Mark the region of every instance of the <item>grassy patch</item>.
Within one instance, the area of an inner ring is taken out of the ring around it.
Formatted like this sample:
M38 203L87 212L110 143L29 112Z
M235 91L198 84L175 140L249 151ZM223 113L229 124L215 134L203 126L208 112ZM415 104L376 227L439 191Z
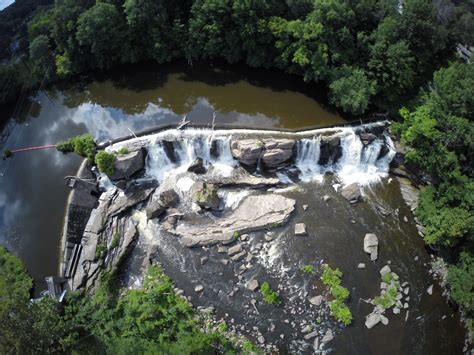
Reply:
M271 288L268 282L263 282L260 288L264 301L268 304L277 305L281 303L281 301L279 297L279 293L271 289Z
M121 148L117 151L118 156L119 155L125 155L129 153L129 149L125 147L123 147Z
M107 248L105 244L103 243L98 243L96 249L95 254L95 258L98 259L104 257L107 251Z
M306 273L314 273L314 267L311 265L305 265L301 267L300 266L300 270Z
M116 232L113 237L113 238L111 242L111 247L114 248L117 246L118 246L120 239L120 234L117 232Z
M350 294L348 290L341 285L342 272L338 269L333 269L327 265L324 265L323 273L321 277L321 281L329 288L331 294L335 299L329 303L331 314L334 318L341 322L345 325L351 324L352 318L352 313L344 302L346 300L347 300Z

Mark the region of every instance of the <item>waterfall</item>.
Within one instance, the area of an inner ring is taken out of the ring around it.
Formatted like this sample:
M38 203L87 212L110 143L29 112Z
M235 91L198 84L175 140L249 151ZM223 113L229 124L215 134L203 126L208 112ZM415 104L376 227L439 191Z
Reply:
M295 163L296 167L301 171L300 178L303 181L307 181L316 180L321 181L323 177L322 170L318 163L320 156L320 136L309 139L303 139L298 141L297 148L297 155Z
M301 138L297 139L295 163L292 167L279 169L278 178L282 181L293 181L283 177L296 168L299 170L299 179L304 182L311 181L322 181L325 173L330 172L336 174L343 186L356 182L360 184L366 184L378 181L388 173L390 162L395 154L395 150L389 136L378 136L369 143L363 143L355 129L349 128L340 128L333 134L335 138L340 138L340 159L334 162L330 161L323 166L319 164L322 152L322 133L318 132L313 133L308 137L308 133L294 133L293 138L301 134ZM171 131L165 134L150 137L149 152L147 160L147 174L162 182L166 174L172 170L186 171L188 165L197 158L201 158L208 172L217 176L230 176L239 163L232 155L231 148L232 131L189 130L185 132ZM242 130L239 134L253 135L260 137L269 133ZM169 143L165 146L164 141L170 142L173 149L169 149Z
M161 142L159 143L154 143L149 145L148 149L148 153L146 163L146 170L148 175L156 178L160 182L164 180L165 174L176 168L176 166L171 160L168 156L164 148L164 146Z
M335 171L344 185L348 185L352 183L366 184L377 181L388 172L388 164L382 164L382 162L376 162L382 148L383 143L378 137L366 146L362 142L357 134L352 130L347 135L341 139L342 155L341 159L336 164Z

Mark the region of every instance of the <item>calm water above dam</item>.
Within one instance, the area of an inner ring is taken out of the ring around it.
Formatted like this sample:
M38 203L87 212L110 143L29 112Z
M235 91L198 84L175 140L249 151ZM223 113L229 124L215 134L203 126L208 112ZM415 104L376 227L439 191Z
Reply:
M397 216L382 217L377 211L379 205L391 211L399 208L400 216L409 216L409 210L402 200L398 183L385 179L367 189L368 201L353 209L335 193L329 181L302 183L303 193L289 193L300 204L307 203L311 208L305 213L299 209L293 219L302 219L318 237L310 240L284 239L292 228L280 228L277 232L279 242L274 247L276 267L296 267L300 264L316 264L323 260L344 271L343 283L351 292L350 307L355 317L354 325L339 332L331 347L337 354L428 354L461 353L465 333L459 322L459 315L447 306L437 286L433 295L428 297L425 290L433 282L425 265L429 259L411 217L408 223L400 222ZM325 95L319 95L316 87L303 84L300 79L272 71L253 70L246 68L174 65L158 67L143 65L128 68L70 85L53 88L35 95L19 109L13 129L3 148L13 149L54 143L78 134L90 132L100 141L122 136L160 124L180 121L185 114L191 122L209 123L216 112L216 123L255 128L301 128L318 125L344 124L347 120L323 105ZM72 155L65 156L52 149L19 154L0 163L0 243L6 245L23 259L41 290L45 276L56 274L60 249L60 238L68 190L64 183L64 175L74 175L82 159ZM400 315L395 319L389 311L390 325L367 330L363 324L363 317L371 311L360 299L374 296L380 281L378 271L389 259L402 279L408 281L412 290L411 314L407 323ZM203 272L193 274L202 251L186 249L180 258L167 258L163 250L163 262L166 270L188 294L192 294L195 285L188 284L189 278L215 275L220 264L211 262ZM375 266L363 258L361 239L368 231L382 235L380 259ZM309 284L315 280L291 273L291 283L311 290ZM229 313L237 315L245 300L237 295L229 306ZM209 292L197 302L201 305L211 305L217 295ZM325 208L320 197L325 194L333 196L332 209ZM226 288L216 277L208 288ZM179 250L174 239L167 244L168 250ZM366 262L369 267L363 271L357 270L358 262ZM187 260L181 267L176 265L180 260ZM191 274L182 273L183 268Z

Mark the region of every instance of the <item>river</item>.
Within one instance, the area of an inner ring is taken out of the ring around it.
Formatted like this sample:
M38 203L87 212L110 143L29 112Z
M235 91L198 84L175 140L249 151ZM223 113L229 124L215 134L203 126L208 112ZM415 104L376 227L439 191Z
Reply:
M3 147L10 149L49 144L89 131L100 141L123 136L160 124L180 121L185 114L191 122L210 123L215 112L216 123L255 128L301 128L345 123L347 119L325 107L320 88L302 83L301 79L275 72L234 66L217 66L172 64L163 66L145 65L126 67L90 78L79 78L76 84L61 85L36 93L19 110L13 123L6 126L11 132ZM424 292L433 281L426 270L429 258L410 216L409 223L401 223L392 216L386 218L375 212L379 205L391 211L400 209L400 216L410 215L402 199L397 182L386 179L367 190L370 200L356 209L350 208L334 195L331 209L321 205L321 193L335 195L330 183L303 183L304 193L289 194L301 203L306 202L312 207L307 215L298 210L296 217L302 219L318 237L310 240L283 239L290 229L284 227L278 232L279 240L276 259L280 264L318 263L322 260L340 268L345 274L344 282L353 294L349 305L355 316L355 324L339 333L331 348L337 353L427 353L461 353L465 333L459 322L459 315L449 308L437 287L431 297ZM64 176L75 174L81 160L73 155L65 156L53 149L19 154L0 163L0 218L0 241L21 258L34 278L38 291L44 288L44 276L57 274L62 224L68 189L64 183ZM380 326L368 331L363 325L363 317L371 311L358 299L372 297L378 287L378 269L371 264L361 277L356 267L363 257L360 237L370 231L383 234L380 264L391 260L401 279L411 282L413 306L408 324L400 316L386 327ZM192 293L193 285L186 289L187 277L172 263L176 260L163 257L164 267L183 289ZM190 255L179 259L199 260L199 251L184 251ZM238 313L243 300L230 305L230 313ZM293 274L294 281L308 287L308 280ZM212 304L213 298L203 297L197 302L203 305ZM208 272L215 275L215 270L210 266ZM220 281L216 279L216 289Z

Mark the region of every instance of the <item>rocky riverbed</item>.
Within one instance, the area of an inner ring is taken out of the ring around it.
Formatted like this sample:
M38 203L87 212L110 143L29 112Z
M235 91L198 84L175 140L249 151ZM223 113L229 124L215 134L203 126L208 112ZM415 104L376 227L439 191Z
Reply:
M212 311L215 319L225 321L232 332L247 336L269 351L313 352L334 349L345 353L355 348L360 352L382 353L387 344L396 352L411 352L446 349L442 334L459 320L446 305L436 287L426 291L432 283L425 265L428 261L411 212L404 199L409 192L396 178L389 176L389 164L395 153L384 124L359 128L288 134L252 132L170 132L128 141L109 147L110 152L126 146L131 152L117 158L113 180L97 175L103 190L84 230L75 274L69 281L71 288L95 289L101 269L118 272L125 287L140 287L144 271L149 264L159 262L175 282L176 290L197 307ZM342 283L351 293L348 304L354 317L352 326L344 327L330 316L329 303L332 299L327 289L319 280L323 262L343 271ZM265 281L279 294L280 305L267 304L259 290ZM436 329L439 335L436 339L418 341L411 336L421 326L425 329ZM391 296L381 306L380 298Z

